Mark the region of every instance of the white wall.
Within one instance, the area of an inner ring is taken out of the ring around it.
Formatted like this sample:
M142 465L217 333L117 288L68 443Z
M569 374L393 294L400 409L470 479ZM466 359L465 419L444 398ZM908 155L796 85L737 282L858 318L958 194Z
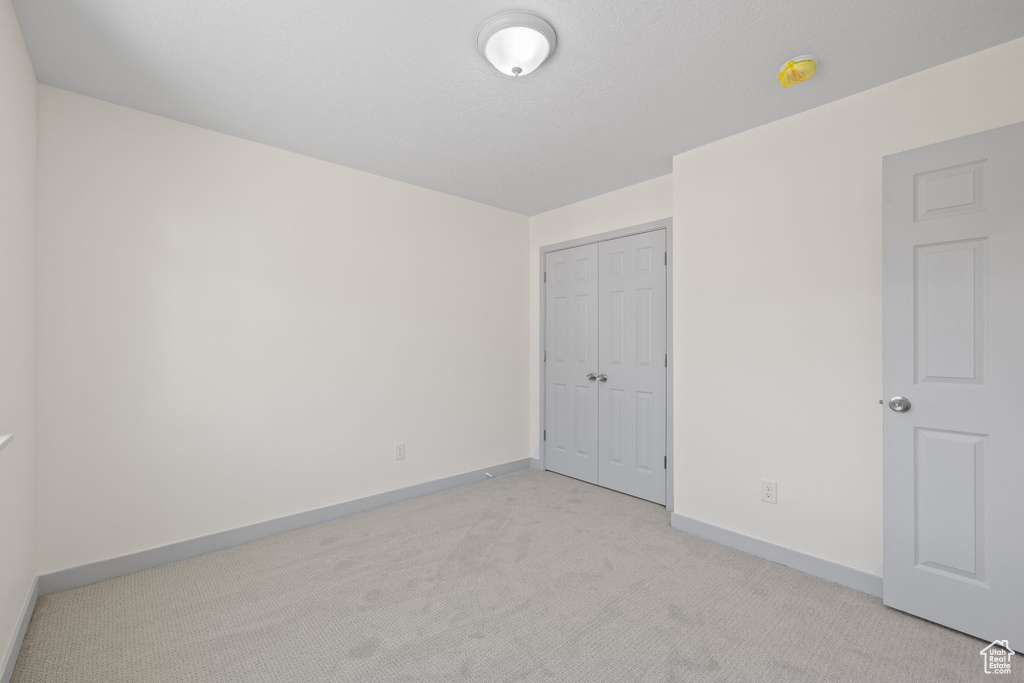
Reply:
M0 435L14 434L15 440L0 452L0 674L4 669L5 657L35 574L35 471L33 433L34 394L33 365L34 314L33 305L35 197L37 144L37 84L10 0L0 0Z
M882 564L881 343L882 156L1024 120L1024 38L674 157L674 226L676 509L678 513L869 572L879 572ZM778 506L759 502L760 478L778 480Z
M879 391L881 370L881 156L1024 119L1024 40L1019 40L677 156L672 174L529 218L45 87L41 88L38 264L39 572L52 571L523 457L538 451L538 251L540 246L674 216L676 509L679 513L867 571L881 567L881 460ZM2 228L21 241L0 255L31 254L31 150L34 98L2 98L0 135L15 133L20 154L0 159L12 219ZM23 463L11 505L31 500L31 427L0 456L0 468ZM19 40L0 71L3 94L34 82ZM22 601L32 567L28 557L9 579L0 566L0 610ZM31 295L21 293L5 306L26 323L12 341L31 356ZM22 369L12 411L31 425L31 382ZM0 273L26 285L0 288L0 294L30 291L30 257ZM759 501L759 479L778 479L780 504L772 507ZM0 529L24 543L32 525L4 525ZM408 441L408 461L392 460L396 441ZM2 31L17 30L7 6Z
M43 573L527 457L527 249L530 228L526 217L43 86L40 93L39 329L39 571ZM407 442L407 460L394 461L394 443Z
M530 217L529 269L529 295L530 317L529 339L530 369L529 408L531 456L539 459L540 437L539 402L539 294L540 271L539 249L544 246L667 218L672 216L672 188L671 175L666 175Z

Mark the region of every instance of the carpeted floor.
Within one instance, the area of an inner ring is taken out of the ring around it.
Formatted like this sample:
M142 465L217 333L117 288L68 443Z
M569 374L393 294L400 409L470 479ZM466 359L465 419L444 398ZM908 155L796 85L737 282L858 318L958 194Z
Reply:
M671 529L665 508L550 473L533 472L480 483L270 538L168 567L40 598L13 676L14 683L228 682L293 683L397 681L416 682L487 681L777 681L787 683L810 681L983 681L980 641L884 607L878 599Z

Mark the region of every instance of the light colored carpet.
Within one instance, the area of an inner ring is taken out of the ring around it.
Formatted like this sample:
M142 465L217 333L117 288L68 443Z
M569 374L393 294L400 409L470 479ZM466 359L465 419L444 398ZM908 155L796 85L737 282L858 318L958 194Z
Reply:
M948 681L983 680L980 641L884 607L878 599L672 529L665 508L550 473L534 472L476 484L270 538L168 567L40 598L13 677L14 683L227 682L312 683L335 681L567 681L592 683L602 681Z

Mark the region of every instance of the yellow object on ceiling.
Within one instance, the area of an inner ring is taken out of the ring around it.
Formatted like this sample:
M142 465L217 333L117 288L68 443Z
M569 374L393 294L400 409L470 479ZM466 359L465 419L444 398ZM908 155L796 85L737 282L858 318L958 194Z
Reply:
M816 58L812 55L803 55L792 59L782 66L778 75L779 81L782 86L787 88L798 83L806 80L814 75L816 66Z

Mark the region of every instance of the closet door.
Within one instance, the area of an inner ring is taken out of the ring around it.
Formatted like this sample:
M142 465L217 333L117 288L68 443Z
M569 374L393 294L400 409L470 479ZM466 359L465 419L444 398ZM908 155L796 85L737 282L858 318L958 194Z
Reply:
M596 378L598 365L598 245L594 244L550 253L546 255L545 318L545 436L543 442L547 469L592 483L598 482L598 385Z
M599 448L598 484L661 504L666 502L666 427L667 361L665 231L661 230L599 243Z

